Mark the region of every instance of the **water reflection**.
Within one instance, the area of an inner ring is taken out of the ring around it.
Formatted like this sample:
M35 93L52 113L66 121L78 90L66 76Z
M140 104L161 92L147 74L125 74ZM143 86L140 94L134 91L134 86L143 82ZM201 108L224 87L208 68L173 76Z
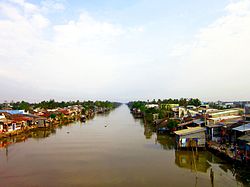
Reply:
M151 139L152 135L153 135L153 131L152 130L149 126L145 125L144 132L145 138L147 139Z
M0 149L3 148L5 148L12 144L23 142L30 138L37 139L37 140L47 138L54 134L56 134L56 130L59 129L61 129L66 126L71 126L76 124L74 123L70 123L66 124L59 124L49 128L39 128L31 130L27 132L21 133L21 134L10 137L0 140ZM111 113L109 112L105 113L97 114L97 116L102 116L106 117ZM86 121L84 122L78 122L83 125L87 125Z
M183 168L191 170L192 172L196 172L197 171L207 173L207 172L211 165L208 163L207 158L207 153L205 152L196 152L196 153L188 151L181 151L177 150L179 151L175 151L175 162L177 166Z
M227 164L224 163L219 165L220 169L221 169L227 173L232 173L234 177L235 177L237 181L239 181L244 182L242 183L248 186L250 186L250 170L248 166L241 166L237 165Z
M250 186L250 170L248 166L239 166L228 163L222 160L213 154L207 151L197 151L176 150L175 147L176 146L174 137L170 135L166 134L159 134L154 131L154 127L150 127L150 125L144 125L145 129L144 134L147 139L155 135L156 137L155 142L160 145L162 149L169 150L173 149L175 152L175 163L178 167L183 169L190 170L191 173L195 173L200 172L200 173L209 174L210 178L211 186L215 186L214 177L218 178L218 176L223 176L226 174L229 179L233 181L240 181L245 186ZM198 179L196 175L195 184ZM241 184L238 185L241 186Z
M215 186L214 176L217 180L218 176L220 177L224 176L233 181L240 181L245 186L250 186L250 170L247 166L241 167L228 163L222 160L213 154L207 151L200 151L196 152L180 150L175 150L176 144L175 139L172 135L156 133L156 130L154 126L150 124L144 123L142 119L135 119L135 121L140 121L141 126L144 128L144 135L146 139L151 139L155 136L155 144L160 145L161 149L168 150L174 150L175 154L175 163L178 167L183 169L188 170L192 173L199 173L208 174L209 176L211 186ZM195 180L195 184L197 184L198 177ZM233 184L235 183L231 183L231 185Z
M102 113L97 113L96 116L108 117L110 114L112 110L111 111L107 111Z
M153 126L149 124L144 124L142 120L134 119L130 114L128 109L124 106L117 109L109 114L98 114L93 120L89 120L86 124L78 122L62 126L55 129L43 129L31 132L21 136L11 138L1 143L3 149L0 149L0 169L0 178L2 186L32 186L129 186L133 187L148 186L234 186L245 184L246 187L249 183L249 168L238 168L230 164L226 163L211 153L206 151L194 152L175 150L175 138L169 135L157 134ZM211 168L214 173L211 175ZM109 124L106 129L105 124ZM17 142L26 142L21 144Z
M162 148L167 150L174 149L175 147L175 139L174 137L161 134L157 134L156 137L156 142L160 144Z
M43 139L49 137L51 135L56 133L56 129L54 128L45 128L47 129L42 128L40 129L35 129L28 132L24 133L14 136L6 138L0 141L0 148L5 148L12 144L17 143L24 142L29 138L39 139Z

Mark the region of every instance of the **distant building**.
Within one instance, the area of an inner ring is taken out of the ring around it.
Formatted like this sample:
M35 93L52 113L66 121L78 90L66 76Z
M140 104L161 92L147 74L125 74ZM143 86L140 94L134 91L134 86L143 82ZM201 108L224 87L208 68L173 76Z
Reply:
M25 114L25 111L23 110L0 110L0 113L7 112L5 113L14 114Z
M230 109L226 110L220 110L209 113L208 112L209 116L209 117L214 118L222 117L226 116L239 115L241 110L242 109Z
M226 121L229 120L236 120L236 119L240 120L242 117L239 115L231 115L227 116L223 116L219 117L208 118L207 120L207 124L210 125L214 125L220 122Z
M224 107L227 108L231 108L235 107L234 103L232 102L226 102L228 103L224 103Z
M198 112L200 111L198 111L194 109L188 109L184 107L179 107L179 118L185 117L188 116L194 116L200 113Z
M161 104L160 107L162 109L169 109L169 110L174 108L179 107L179 104Z
M244 112L245 114L250 115L250 104L246 104L244 108Z
M157 104L146 104L145 107L148 108L154 108L158 109L159 107L159 105Z
M5 115L3 114L5 113L0 113L0 132L1 134L4 128L4 123L6 119Z
M209 104L203 104L198 107L201 108L208 109L209 108Z

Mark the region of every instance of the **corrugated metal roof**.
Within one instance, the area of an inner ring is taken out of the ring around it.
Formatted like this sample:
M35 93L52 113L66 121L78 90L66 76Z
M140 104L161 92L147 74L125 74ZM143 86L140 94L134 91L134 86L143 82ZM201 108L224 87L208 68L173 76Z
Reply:
M186 129L175 131L174 132L175 134L180 135L184 135L198 133L206 130L204 129L206 128L200 127L194 127Z
M178 127L182 127L183 126L188 125L194 122L194 120L192 120L190 121L179 124L178 123Z
M211 112L208 113L212 115L224 114L232 112L236 112L240 110L237 108L234 109L220 110L215 111Z
M206 127L211 128L221 127L226 126L222 123L220 123L216 124L206 125Z
M245 134L247 135L244 135L238 138L240 140L245 141L250 143L250 134Z
M26 112L23 110L0 110L0 112L6 112L10 114L23 114Z
M234 130L242 132L249 131L250 131L250 123L246 124L245 124L235 128L232 129Z
M229 116L224 116L220 117L210 118L208 119L215 120L229 120L233 119L242 118L241 116L233 115Z
M206 122L200 119L197 119L192 122L200 125Z

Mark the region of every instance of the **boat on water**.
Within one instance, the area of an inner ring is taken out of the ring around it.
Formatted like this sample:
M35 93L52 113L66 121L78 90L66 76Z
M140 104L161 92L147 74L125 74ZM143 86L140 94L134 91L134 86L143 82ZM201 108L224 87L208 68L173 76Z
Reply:
M81 115L80 121L81 120L83 122L87 121L86 120L86 115Z

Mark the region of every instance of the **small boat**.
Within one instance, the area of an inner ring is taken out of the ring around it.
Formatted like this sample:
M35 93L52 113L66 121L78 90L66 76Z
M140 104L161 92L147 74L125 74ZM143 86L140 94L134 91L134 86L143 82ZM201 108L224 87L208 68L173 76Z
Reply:
M81 121L84 122L86 121L86 116L84 115L81 116Z
M164 133L169 132L169 128L165 127L161 127L157 129L157 132L162 133Z

